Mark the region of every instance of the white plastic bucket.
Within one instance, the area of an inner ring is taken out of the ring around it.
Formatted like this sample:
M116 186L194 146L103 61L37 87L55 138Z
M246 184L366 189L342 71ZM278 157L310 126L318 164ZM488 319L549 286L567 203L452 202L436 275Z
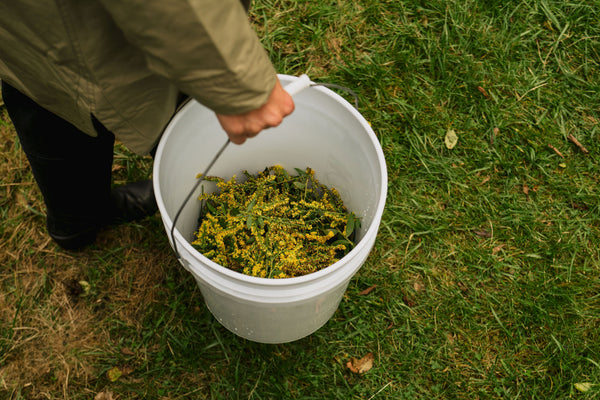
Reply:
M195 277L208 308L219 322L231 331L244 338L261 343L280 343L293 341L309 335L325 324L335 312L351 278L364 263L375 241L385 204L387 189L387 171L381 146L369 124L345 99L328 89L320 86L312 86L295 95L295 111L277 128L268 129L240 146L230 144L212 168L210 174L228 179L233 175L242 176L243 171L257 172L277 163L292 172L294 168L312 168L320 182L338 190L347 208L361 217L362 228L357 231L357 245L337 263L315 273L300 277L284 279L270 279L247 276L222 267L200 254L189 244L197 227L200 188L184 208L176 224L174 235L181 264ZM179 111L167 127L157 149L153 174L155 193L162 220L170 241L172 221L195 182L196 174L201 173L227 139L213 112L197 102L190 102ZM284 86L295 81L297 77L278 75ZM215 191L214 183L201 184L206 192Z

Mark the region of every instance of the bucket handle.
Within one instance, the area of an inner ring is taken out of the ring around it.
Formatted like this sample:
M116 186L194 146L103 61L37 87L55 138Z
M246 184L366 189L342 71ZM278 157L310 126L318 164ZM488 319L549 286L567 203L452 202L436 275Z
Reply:
M219 150L206 168L204 172L197 181L192 188L179 208L172 222L170 233L172 244L174 251L178 260L183 264L182 259L177 248L177 244L174 235L176 224L183 209L188 202L199 185L204 181L204 177L208 176L209 171L230 143L228 138L224 145ZM306 74L302 74L295 80L291 83L285 86L284 88L291 97L308 87L319 84L314 84Z

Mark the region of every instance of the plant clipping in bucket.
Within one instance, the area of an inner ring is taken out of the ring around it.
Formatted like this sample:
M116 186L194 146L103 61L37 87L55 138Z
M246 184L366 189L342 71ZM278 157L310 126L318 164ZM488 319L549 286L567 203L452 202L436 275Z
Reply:
M199 221L199 227L192 245L209 259L225 267L247 275L266 278L287 278L310 274L335 263L354 247L355 232L360 226L360 219L352 212L348 212L337 191L318 182L312 169L295 169L298 175L290 175L282 166L271 166L254 175L244 172L245 181L238 183L235 175L228 181L218 177L206 177L205 180L215 182L219 190L212 193L202 193L199 199L202 203Z

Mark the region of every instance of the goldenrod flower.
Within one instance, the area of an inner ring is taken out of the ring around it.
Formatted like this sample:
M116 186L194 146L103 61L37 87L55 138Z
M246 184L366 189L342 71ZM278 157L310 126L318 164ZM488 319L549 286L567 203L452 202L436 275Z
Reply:
M220 190L213 193L204 193L198 198L202 201L201 224L192 244L207 257L224 266L248 275L273 278L293 277L311 273L335 263L354 246L350 232L354 232L359 225L359 219L354 215L347 212L337 190L328 188L318 182L312 169L296 170L298 175L291 177L283 167L275 165L256 175L244 173L246 180L238 184L235 176L228 180L216 177L207 177L206 180L214 182Z

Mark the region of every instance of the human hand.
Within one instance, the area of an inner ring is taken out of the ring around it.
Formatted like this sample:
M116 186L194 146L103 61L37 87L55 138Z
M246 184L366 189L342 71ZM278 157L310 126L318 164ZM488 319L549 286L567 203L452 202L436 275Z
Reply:
M294 103L291 96L285 90L278 80L275 86L265 104L259 108L243 114L231 115L216 114L221 125L228 135L231 142L238 144L242 144L249 138L256 136L264 129L277 126L281 123L284 117L290 114L294 109Z

